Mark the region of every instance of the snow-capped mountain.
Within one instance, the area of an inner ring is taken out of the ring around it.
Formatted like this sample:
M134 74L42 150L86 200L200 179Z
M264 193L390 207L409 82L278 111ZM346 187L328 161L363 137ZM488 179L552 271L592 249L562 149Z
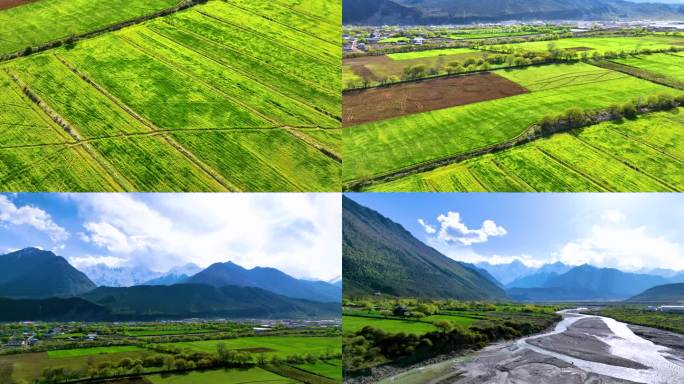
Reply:
M138 285L155 278L160 277L162 273L152 271L143 266L129 267L110 267L104 264L98 264L94 265L79 267L80 271L84 273L98 286L123 287Z

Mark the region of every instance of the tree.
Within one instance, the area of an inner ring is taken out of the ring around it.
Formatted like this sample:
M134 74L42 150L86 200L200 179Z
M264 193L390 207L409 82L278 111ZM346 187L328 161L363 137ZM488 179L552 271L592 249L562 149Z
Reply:
M622 107L622 115L628 118L635 118L637 115L637 110L636 106L634 102L627 102L629 103L625 103Z
M453 323L447 320L440 320L434 323L434 325L441 331L445 333L452 329L453 327Z

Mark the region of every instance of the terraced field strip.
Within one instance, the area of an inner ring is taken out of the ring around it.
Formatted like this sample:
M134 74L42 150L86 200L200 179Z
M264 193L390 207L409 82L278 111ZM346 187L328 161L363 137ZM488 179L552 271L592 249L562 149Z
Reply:
M126 352L142 351L145 349L135 346L111 346L107 347L96 347L86 348L68 349L49 351L47 353L49 358L53 359L58 358L77 357L95 355L108 354Z
M428 322L408 320L392 319L377 318L343 315L343 328L344 332L355 332L360 330L367 326L371 326L377 329L381 329L390 333L400 333L398 332L412 333L418 335L432 332L438 330L435 326Z
M613 59L609 62L603 61L596 63L596 65L622 72L668 86L680 89L684 89L684 57L676 54L668 53L655 54L634 56L618 59Z
M304 351L316 355L327 353L337 353L341 352L341 339L338 337L317 337L295 336L259 336L255 337L245 337L233 339L219 340L207 340L191 342L184 342L168 343L163 345L172 345L179 348L216 353L216 346L221 343L226 345L227 349L257 353L263 353L268 356L276 354L279 357L284 358L292 354L300 354Z
M605 123L540 140L506 151L456 164L371 187L371 191L481 191L481 187L453 181L469 170L491 167L493 162L508 175L522 181L536 191L585 192L599 191L636 192L684 191L684 175L681 171L684 167L684 122L679 113L663 112L644 116L632 121ZM527 188L517 188L512 184L506 184L500 175L489 178L478 178L486 191L523 191Z
M591 56L594 50L604 55L608 51L617 52L632 52L636 50L650 49L653 50L665 50L673 47L678 48L684 48L684 37L668 36L650 35L648 36L624 37L577 37L546 41L526 42L506 45L506 47L518 50L540 52L547 52L551 46L563 50L569 50L586 51Z
M588 110L604 109L615 103L623 103L633 99L659 93L682 94L679 91L619 73L585 64L550 65L494 72L519 84L533 92L506 98L416 114L345 128L343 134L345 156L343 180L349 185L360 181L377 180L387 181L393 175L405 176L411 173L434 169L432 165L464 160L461 155L473 153L513 140L547 115L555 115L572 107L578 107Z
M252 383L257 384L261 383L276 384L295 384L300 382L287 378L259 368L251 368L249 369L228 369L205 371L192 371L188 373L178 374L167 374L144 376L153 384L195 384L212 383L235 384L243 384Z
M143 2L131 0L93 0L42 0L17 7L0 11L0 55L61 38L74 34L82 33L118 22L177 5L179 0L154 0Z
M397 53L388 54L387 57L393 60L407 60L430 57L449 56L455 55L470 54L481 54L482 52L478 50L467 48L449 48L447 49L439 49Z
M294 367L310 373L336 380L337 382L341 382L343 378L342 369L341 364L332 364L327 361L323 362L319 362L306 364L299 364Z
M113 185L98 186L95 190L191 191L293 191L297 190L338 191L341 171L339 79L325 62L340 53L327 39L332 39L332 22L322 25L305 10L318 8L315 0L288 15L286 6L264 2L236 2L232 4L216 1L115 32L78 42L75 47L66 47L4 63L0 69L9 70L29 85L32 93L41 101L32 107L42 106L40 113L51 118L49 126L70 134L63 140L10 141L0 144L0 149L21 151L39 159L41 151L51 146L55 157L60 155L61 146L77 145L79 151L89 154L94 167L106 171L104 176L118 181ZM6 184L22 183L13 179L24 176L14 172L6 178ZM286 50L287 44L300 44L299 51ZM215 20L241 14L240 20ZM302 23L289 28L287 22Z

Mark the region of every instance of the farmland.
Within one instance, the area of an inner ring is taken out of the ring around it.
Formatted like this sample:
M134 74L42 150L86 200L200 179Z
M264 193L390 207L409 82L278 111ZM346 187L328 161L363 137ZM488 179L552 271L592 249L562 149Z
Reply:
M376 85L383 83L394 83L402 80L407 69L418 66L432 69L435 75L445 75L449 70L449 64L455 62L464 63L471 59L476 63L485 58L487 54L483 51L466 48L426 50L411 52L395 53L377 56L365 56L343 59L343 85L346 89L357 88L365 84ZM479 65L472 65L470 71L479 69ZM489 65L490 70L504 65Z
M684 57L679 53L664 53L660 54L644 55L632 56L613 60L614 62L647 71L658 75L665 76L679 82L684 83Z
M236 383L262 383L285 384L298 383L298 381L281 376L259 368L243 370L231 369L196 372L192 372L180 375L169 374L161 375L152 375L146 378L153 384L190 384L213 383L224 383L229 384Z
M623 37L577 37L547 41L542 41L526 42L506 45L505 47L511 50L529 51L538 52L544 52L548 50L550 46L563 50L573 50L578 52L587 51L590 55L596 52L603 54L610 52L628 52L640 51L645 49L654 50L666 50L673 47L680 48L684 45L684 38L676 36L654 35L647 35L645 36ZM486 48L496 51L500 49L495 46Z
M372 191L395 191L399 190L416 191L559 191L574 192L607 191L670 191L681 190L684 185L684 175L681 171L684 160L684 140L682 110L663 112L620 122L608 122L539 140L520 147L410 176L372 187Z
M45 43L88 32L174 6L178 4L179 0L153 0L142 2L131 0L115 0L111 1L99 0L42 0L0 11L0 34L3 38L0 42L0 56L30 47L36 47Z
M339 338L329 337L303 337L295 339L291 337L281 337L273 336L266 338L251 337L217 341L215 340L208 340L192 342L182 342L167 344L163 344L167 346L203 352L215 351L218 343L225 343L227 348L240 351L252 351L255 353L263 353L268 356L274 355L285 359L288 355L300 353L303 351L314 354L329 353L339 353L340 349Z
M510 97L393 118L350 127L344 129L345 156L344 181L348 182L376 177L406 168L479 149L509 140L524 133L527 128L543 119L547 115L575 107L591 110L603 109L638 98L665 92L677 94L681 92L644 80L583 63L536 66L513 70L501 70L492 72L518 84L531 92Z
M3 136L0 146L0 184L7 190L82 191L339 191L341 168L340 54L337 47L340 5L319 1L303 3L288 0L272 3L236 0L229 3L215 1L40 53L0 63L0 102L4 106L0 119ZM58 0L45 0L0 12L28 12L33 5L54 3Z
M205 320L200 322L104 323L6 323L0 325L0 336L6 340L8 335L15 335L18 329L35 335L39 342L29 347L11 348L0 347L0 382L63 382L65 378L82 380L90 377L113 378L130 375L139 377L139 383L202 383L215 382L240 383L249 382L330 384L341 381L341 342L339 326L323 328L317 325L306 325L302 322L290 322L287 326L279 325L257 335L253 329L256 323L249 322L241 323ZM96 335L95 339L85 339L84 334ZM55 330L63 330L62 334L54 334ZM121 383L130 383L126 378Z
M389 364L396 364L400 366L406 363L413 363L442 354L448 354L467 349L479 349L489 343L539 331L549 326L559 319L555 312L559 308L550 306L525 306L510 304L490 304L459 302L448 300L442 301L399 298L384 300L374 298L361 301L346 300L343 322L343 362L346 374L364 376L366 368ZM407 311L403 314L396 314L396 308L402 308Z

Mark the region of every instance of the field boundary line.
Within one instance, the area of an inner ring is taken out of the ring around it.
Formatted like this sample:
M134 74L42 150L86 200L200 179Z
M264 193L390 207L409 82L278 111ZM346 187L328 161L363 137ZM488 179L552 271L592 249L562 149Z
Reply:
M162 138L172 147L197 167L204 173L226 189L234 191L239 191L240 189L234 186L217 173L216 176L211 168L204 164L189 151L182 146L182 145L166 135L162 134L157 127L129 107L85 74L83 73L64 59L56 55L55 56L60 62L85 82L91 86L130 116L137 121L148 128L152 133L159 133ZM124 133L123 136L131 136L130 133Z
M55 111L46 103L29 87L21 81L17 75L9 71L9 69L5 69L12 79L23 91L27 97L43 110L44 113L73 138L76 143L82 144L85 151L91 156L92 160L99 164L101 168L105 170L111 181L115 182L120 189L126 191L130 191L135 190L134 184L123 175L118 172L115 167L108 162L96 149L84 142L82 137L72 125Z
M629 140L643 145L663 155L671 158L677 162L684 164L684 160L660 147L648 141L622 132L614 128L608 127L609 130L611 130Z
M205 80L170 62L166 59L153 54L147 49L142 47L125 36L117 36L133 47L154 60L158 61L172 70L183 74L191 78L207 87L248 111L254 114L260 118L275 125L279 125L278 121L271 118L258 111L252 107L238 100L229 94L213 85L206 82ZM296 134L286 126L282 126L286 131L300 142L315 149L334 160L341 163L341 159L335 154L303 133ZM283 175L286 180L290 180ZM303 139L308 137L308 140Z
M538 146L535 146L531 148L539 153L550 161L558 165L562 168L568 170L568 172L576 175L598 188L598 190L606 192L610 192L610 190L596 180L577 169L571 166L565 162L552 155Z
M103 34L115 31L161 17L169 15L192 7L206 2L208 0L181 0L176 6L164 9L132 19L126 20L77 35L68 36L42 43L36 47L30 46L18 51L13 52L0 56L0 62L7 61L17 58L29 56L41 52L56 48L64 44L92 38L99 36ZM29 54L22 54L26 48L32 48Z
M526 192L539 192L524 180L516 173L508 167L500 163L497 158L493 157L491 160L494 165L503 173L508 177L526 190Z
M223 19L223 18L198 10L197 9L197 13L227 26L241 30L243 32L260 37L269 41L270 37L252 29L241 26ZM326 60L322 58L316 57L298 48L293 47L288 44L278 42L271 40L272 43L288 50L295 51L300 53L322 64L327 64L333 66L339 64L332 61Z
M272 0L270 1L277 4L282 7L292 11L293 13L297 13L304 16L308 17L312 19L318 20L333 27L337 27L338 25L325 18L308 12L300 9L296 9L290 5L284 3L280 0Z
M35 103L31 101L18 85L9 75L9 73L6 69L3 73L4 73L8 80L12 80L9 83L12 91L22 100L26 101L26 106L31 110L50 128L56 132L62 138L66 140L73 139L69 134L65 132L57 126L52 119L47 116Z
M210 39L184 27L185 26L180 26L169 23L167 20L162 20L167 24L172 27L182 31L208 43L208 44L213 45L230 50L239 55L247 56L265 66L273 69L275 73L284 73L281 69L249 53L217 41ZM303 78L295 76L297 81L301 81L312 88L328 96L336 96L333 90L322 88L320 85ZM146 26L146 28L173 41L175 40L156 30L153 25L149 26ZM320 112L324 113L336 119L338 119L333 114L327 111L319 109L313 106L311 106ZM188 45L179 42L183 47ZM223 62L222 65L227 66Z
M671 79L666 76L640 68L622 64L609 60L604 60L600 61L593 61L589 63L598 67L620 72L639 79L664 86L670 88L680 90L684 90L684 83ZM644 75L644 73L652 75L654 77L648 77Z
M293 27L273 18L266 16L254 11L245 8L237 5L230 1L223 3L226 4L242 11L264 19L271 22L275 23L283 27L296 32L304 35L310 38L313 38L336 48L340 48L337 44L326 40L316 35L306 31ZM277 2L276 5L281 6ZM296 14L298 12L291 12ZM288 11L291 9L287 9Z
M269 84L260 81L247 72L219 61L214 58L209 56L205 53L191 47L161 33L151 28L147 28L145 29L156 35L171 42L181 46L207 59L212 61L221 67L228 69L250 80L251 80L278 95L288 99L301 106L317 114L323 115L338 121L338 119L325 111L320 110L309 104L299 99L283 93L282 90ZM316 122L309 121L314 124ZM334 130L338 128L330 128ZM317 127L320 128L326 128L322 127Z
M573 138L581 143L587 147L608 157L613 159L638 173L643 175L662 185L668 189L673 192L681 192L681 190L671 185L667 182L649 173L644 171L630 161L610 152L604 150L595 146L591 143L584 139L576 135L573 135Z
M607 192L615 192L606 186L599 180L592 176L587 174L581 170L574 167L550 152L547 149L536 146L535 148L549 158L554 160L556 162L563 165L564 167L572 170L583 177L588 180L592 183L598 186L603 190Z
M203 129L189 128L167 129L160 129L157 131L152 131L124 133L115 135L95 136L82 139L82 142L94 142L104 140L129 138L155 136L160 136L162 137L167 134L182 133L191 133L204 134L216 132L230 132L239 133L245 131L253 132L264 131L276 131L286 129L283 127L274 127L272 128L259 128L255 129L245 128L211 128ZM79 143L71 142L65 142L61 143L24 144L5 146L0 146L0 151L22 148L29 148L53 146L69 144L70 145Z

